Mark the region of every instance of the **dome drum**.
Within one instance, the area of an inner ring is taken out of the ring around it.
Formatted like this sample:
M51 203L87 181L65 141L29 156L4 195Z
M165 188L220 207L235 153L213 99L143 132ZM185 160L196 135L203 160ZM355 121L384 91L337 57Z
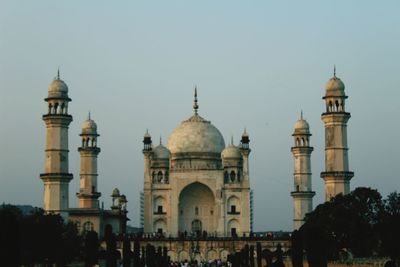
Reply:
M242 168L243 164L243 163L242 159L225 159L224 158L223 163L224 168Z
M163 168L168 169L169 167L169 160L167 159L155 159L151 161L150 167L153 168Z
M196 169L213 170L218 170L222 169L222 164L221 157L219 153L180 153L176 154L172 154L171 159L171 169L176 170Z

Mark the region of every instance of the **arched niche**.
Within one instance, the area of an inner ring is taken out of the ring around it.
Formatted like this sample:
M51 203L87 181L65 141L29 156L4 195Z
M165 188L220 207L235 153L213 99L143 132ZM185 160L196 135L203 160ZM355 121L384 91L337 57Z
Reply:
M214 216L215 204L215 199L214 195L212 191L209 187L202 183L196 182L190 184L183 188L179 195L179 231L182 232L192 233L192 226L194 221L197 220L201 222L201 226L203 231L209 231L215 229L216 221L216 216Z

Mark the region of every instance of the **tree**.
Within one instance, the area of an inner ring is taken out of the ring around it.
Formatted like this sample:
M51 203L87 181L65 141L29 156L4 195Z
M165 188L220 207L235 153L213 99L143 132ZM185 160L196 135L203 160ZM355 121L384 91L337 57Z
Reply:
M85 245L84 249L85 255L85 267L91 267L98 263L99 253L99 245L98 234L94 231L90 231L86 233L85 240Z
M291 237L291 251L292 263L293 267L303 267L303 249L304 251L303 244L303 239L301 234L298 230L294 230Z
M400 259L400 247L398 244L400 237L400 193L392 192L384 201L384 210L381 221L377 228L379 232L382 245L382 249L384 254L390 257L395 262L399 263Z
M4 264L8 266L15 266L15 264L29 265L38 264L57 264L57 266L64 266L68 263L78 258L81 250L81 239L77 233L76 225L72 223L65 224L61 216L54 214L44 214L44 210L36 209L32 214L24 216L16 207L9 205L3 205L0 209L0 222L1 242L4 247L0 252L5 254L0 256ZM7 265L7 260L11 261Z
M0 257L5 265L12 267L20 265L20 253L19 230L20 226L19 226L22 215L21 211L17 208L13 206L3 204L0 208Z
M261 243L259 242L257 242L256 245L257 262L257 267L260 267L262 263L262 250Z
M319 229L321 236L321 240L327 240L328 257L332 258L336 258L339 250L343 248L349 249L357 256L371 256L373 252L377 250L379 242L379 237L374 228L379 221L383 208L382 198L378 191L368 188L357 188L349 194L345 195L340 194L329 201L320 205L313 211L306 215L306 221L302 228L315 229Z
M137 237L134 242L134 247L133 262L133 266L135 267L139 267L140 265L140 243Z
M309 267L327 267L328 252L330 245L330 241L329 235L323 227L319 225L304 224L301 228L301 230L303 233L305 249L306 250Z
M131 248L131 244L128 235L125 235L123 239L123 266L126 267L130 267L132 254Z
M108 224L107 224L105 228L105 232L106 250L106 266L109 267L116 267L117 263L116 264L117 258L116 243L116 239L115 235L112 231L112 226Z

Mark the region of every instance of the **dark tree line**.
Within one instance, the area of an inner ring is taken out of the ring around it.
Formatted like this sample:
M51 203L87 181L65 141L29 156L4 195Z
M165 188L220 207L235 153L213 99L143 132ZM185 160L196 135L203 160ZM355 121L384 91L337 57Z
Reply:
M394 261L399 261L400 253L400 247L397 242L400 238L400 194L395 192L390 194L384 201L378 191L370 188L357 188L349 194L345 195L340 194L329 201L317 206L316 209L307 215L305 224L297 231L293 232L292 237L292 261L294 267L302 267L303 252L305 250L310 267L316 266L320 267L327 266L327 260L338 260L343 253L350 253L356 257L368 257L374 255L389 256Z
M44 215L43 210L39 209L35 210L32 214L24 216L18 208L10 205L2 205L0 208L0 257L6 266L32 265L36 263L45 264L55 264L58 266L64 266L80 256L82 238L78 235L76 226L72 223L65 224L61 216L57 215Z

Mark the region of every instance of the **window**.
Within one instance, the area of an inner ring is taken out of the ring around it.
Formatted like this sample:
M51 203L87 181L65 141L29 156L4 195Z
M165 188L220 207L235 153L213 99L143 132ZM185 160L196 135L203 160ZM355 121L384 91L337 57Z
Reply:
M199 209L196 205L195 210L195 215L199 215Z
M233 171L231 171L230 176L231 182L234 182L235 180L235 172Z
M157 209L157 213L163 213L163 206L158 206Z
M225 171L224 174L224 182L227 183L229 182L229 176L227 171Z
M237 235L236 228L231 228L231 236L233 237L237 237Z
M231 213L236 213L236 206L235 205L231 205Z

